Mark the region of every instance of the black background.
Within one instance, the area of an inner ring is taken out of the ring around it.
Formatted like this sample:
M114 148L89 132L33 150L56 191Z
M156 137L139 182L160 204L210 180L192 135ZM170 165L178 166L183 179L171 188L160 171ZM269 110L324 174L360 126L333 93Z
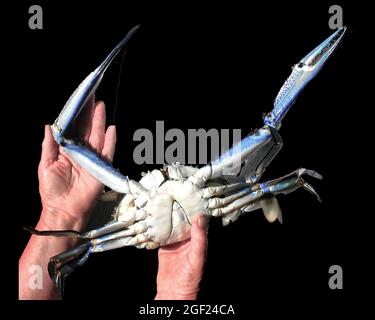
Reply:
M268 168L263 180L277 177L300 167L315 169L324 176L323 182L310 180L324 201L320 204L309 194L300 190L278 198L284 214L284 224L266 222L260 211L244 215L236 223L224 228L219 219L210 222L208 257L199 297L203 301L233 301L261 299L272 302L282 299L290 303L298 298L315 306L319 303L339 301L358 289L358 274L355 270L363 265L359 239L354 233L363 226L363 214L357 207L359 191L355 181L360 169L361 148L357 143L363 113L360 109L357 90L361 57L361 8L345 3L272 4L268 2L246 5L232 3L204 5L151 5L140 1L137 7L120 1L77 2L61 1L38 1L19 4L16 13L20 36L16 55L19 92L17 112L28 131L22 153L27 162L19 169L26 178L25 209L20 213L19 226L36 224L41 209L38 191L37 171L44 124L53 122L69 96L86 75L95 68L132 26L140 23L141 27L128 46L122 71L115 122L118 130L118 141L114 165L131 178L139 179L141 172L154 167L134 165L132 154L137 142L132 141L133 132L139 128L155 129L155 120L164 120L166 128L205 128L242 128L244 133L262 124L261 112L269 112L277 92L290 73L291 66L332 33L328 26L330 4L341 4L348 32L340 46L318 76L310 83L285 118L280 132L284 142L284 148ZM156 291L157 250L150 251L125 248L92 256L86 265L72 274L67 280L65 300L92 300L141 301L153 299ZM109 123L112 115L121 57L108 70L97 94L97 99L106 101ZM344 272L344 290L331 291L328 287L328 267L334 264L342 265ZM44 11L44 30L28 29L28 9L31 4L40 4ZM19 257L30 235L20 231L17 252Z

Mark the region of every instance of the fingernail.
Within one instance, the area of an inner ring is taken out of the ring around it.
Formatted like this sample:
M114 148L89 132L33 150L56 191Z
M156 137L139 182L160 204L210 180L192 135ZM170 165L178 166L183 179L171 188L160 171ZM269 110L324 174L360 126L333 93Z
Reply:
M202 216L200 216L198 220L198 227L202 229L207 229L208 225L208 219L206 217Z

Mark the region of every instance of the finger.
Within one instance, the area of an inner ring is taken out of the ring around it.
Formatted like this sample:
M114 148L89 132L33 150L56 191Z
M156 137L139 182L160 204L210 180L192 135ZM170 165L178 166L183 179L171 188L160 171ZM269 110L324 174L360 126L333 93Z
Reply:
M92 124L95 108L95 93L88 101L75 121L73 125L73 135L77 137L80 137L83 141L88 142L92 128Z
M202 268L205 261L206 250L207 244L207 238L208 222L207 218L202 215L198 215L193 222L191 230L191 247L189 253L190 257L190 261L194 267L198 268Z
M58 144L55 142L52 134L50 125L45 125L45 129L44 138L42 145L42 149L40 165L44 167L48 167L49 166L57 160L58 156Z
M112 163L114 155L117 137L116 130L116 126L112 125L110 126L109 126L105 134L104 144L103 148L102 153L103 158Z
M105 106L104 102L100 101L95 104L94 113L92 120L92 125L91 132L89 137L89 141L88 141L91 147L99 153L101 153L102 150L104 145L105 135L105 131L106 115Z

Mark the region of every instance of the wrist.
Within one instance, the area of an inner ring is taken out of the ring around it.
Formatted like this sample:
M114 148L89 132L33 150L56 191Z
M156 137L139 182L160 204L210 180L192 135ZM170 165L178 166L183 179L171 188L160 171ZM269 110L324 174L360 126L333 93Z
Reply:
M40 231L57 230L68 230L81 231L80 223L76 220L65 217L65 214L61 212L56 212L55 211L56 215L47 210L43 209L40 216L39 220L35 228ZM72 247L77 243L77 239L72 238L68 237L57 237L51 236L47 237L33 236L37 240L40 245L45 245L49 256L52 256L57 254Z
M87 219L83 217L78 218L73 215L61 210L55 210L57 209L43 207L38 224L39 227L48 230L74 230L80 232L86 227Z

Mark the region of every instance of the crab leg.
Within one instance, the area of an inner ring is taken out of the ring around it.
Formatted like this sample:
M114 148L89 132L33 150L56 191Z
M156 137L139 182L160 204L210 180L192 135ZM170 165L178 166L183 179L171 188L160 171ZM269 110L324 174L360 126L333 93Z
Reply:
M128 42L139 27L139 25L133 27L97 68L86 77L70 97L54 123L52 127L53 136L58 143L64 139L64 135L71 124L82 110L86 103L95 92L101 81L105 72L110 64L120 51Z
M215 198L209 199L208 208L213 216L223 216L223 219L229 220L225 217L229 214L234 215L239 211L253 211L248 209L248 206L252 206L252 203L260 201L262 206L262 200L272 198L281 193L286 194L292 192L301 187L311 193L320 201L322 201L312 186L303 180L302 175L306 174L312 177L320 179L322 176L314 171L301 168L283 177L263 183L259 183L245 189L240 190L223 198ZM266 217L269 221L273 219Z
M87 102L92 96L99 85L107 68L119 52L128 42L139 26L135 26L111 52L99 66L85 78L69 99L52 126L52 131L55 141L60 144L68 156L98 180L108 187L117 192L125 194L130 193L136 194L143 190L140 184L130 180L115 169L109 163L104 160L94 152L88 148L78 144L73 140L65 138L65 135L70 126Z
M57 288L60 298L62 298L63 294L64 286L64 282L65 278L79 266L83 265L87 261L89 254L89 243L84 243L73 248L69 250L59 254L51 258L48 264L48 272L51 279L55 284Z
M298 63L294 66L291 74L280 90L274 102L274 109L264 118L264 123L277 129L280 128L282 120L293 103L304 88L319 72L329 57L334 51L340 42L346 30L346 26L336 31L329 37L308 54Z
M56 285L61 296L62 295L65 278L78 267L83 265L92 253L106 251L128 246L133 246L150 249L157 248L160 244L152 241L150 233L148 229L148 224L145 220L146 216L139 214L136 219L137 223L129 225L129 222L135 222L131 220L125 222L121 221L114 221L101 228L81 234L73 231L41 231L31 230L31 232L40 235L67 236L90 240L69 250L51 258L48 267L50 276ZM252 211L261 207L268 221L272 222L277 218L281 219L281 211L276 200L275 196L280 193L288 193L297 189L302 186L309 191L313 193L318 197L314 189L303 180L301 176L305 174L317 178L322 178L319 174L314 171L301 168L283 177L263 183L259 183L251 186L240 183L227 186L210 187L209 191L203 192L205 196L225 194L223 198L210 198L208 204L208 212L213 216L222 216L224 225L226 225L231 221L235 221L243 212Z
M203 186L206 181L224 176L238 175L242 163L250 159L253 165L258 169L258 163L262 163L269 153L273 153L272 149L280 149L282 145L282 141L280 136L276 130L271 127L265 126L262 129L258 129L227 151L217 159L201 168L192 176L188 179L199 186Z
M273 110L264 117L264 127L256 130L224 154L214 161L198 170L190 179L190 180L198 185L202 185L208 180L227 175L236 175L242 178L246 181L254 183L258 181L265 169L282 147L282 140L277 130L281 127L281 121L295 100L302 91L305 86L316 76L323 66L328 58L334 51L344 35L346 28L340 28L307 55L298 63L293 67L293 71L280 90L275 100ZM244 163L243 167L240 166Z
M51 258L48 266L48 270L50 277L56 286L60 297L62 297L64 288L64 279L77 268L83 265L88 259L91 254L97 252L101 252L115 249L127 246L135 245L139 248L146 248L150 249L158 247L159 245L150 240L141 233L135 235L135 232L141 231L134 228L123 230L115 231L107 229L108 232L87 242L62 253ZM102 232L96 232L97 235ZM104 232L103 228L99 229Z
M29 227L24 227L24 230L28 231L33 234L40 236L68 237L82 239L92 239L104 235L117 231L128 226L130 223L114 221L104 226L84 233L82 233L72 230L50 230L42 231Z

